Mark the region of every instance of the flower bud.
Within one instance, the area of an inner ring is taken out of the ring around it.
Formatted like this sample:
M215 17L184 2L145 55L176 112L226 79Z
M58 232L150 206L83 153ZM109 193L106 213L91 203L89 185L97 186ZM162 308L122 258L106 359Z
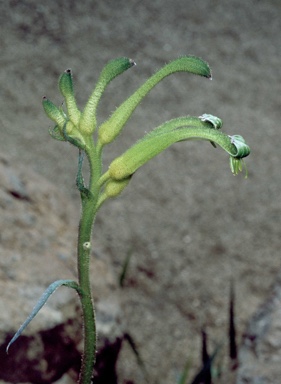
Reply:
M70 120L76 125L78 125L81 113L78 108L76 102L74 94L72 75L71 71L72 70L68 69L60 76L59 83L59 88L66 101L66 105L69 117Z
M48 117L52 120L62 129L66 121L66 117L62 111L57 107L48 99L44 96L42 102L44 110Z
M110 179L107 183L104 191L106 196L109 198L117 197L125 188L128 184L131 178L132 177L128 177L128 178L121 180L114 180Z

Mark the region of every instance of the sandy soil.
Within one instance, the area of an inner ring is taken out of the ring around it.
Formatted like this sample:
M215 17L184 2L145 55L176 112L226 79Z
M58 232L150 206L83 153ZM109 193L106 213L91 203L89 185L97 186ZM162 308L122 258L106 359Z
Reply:
M105 206L97 221L94 237L112 257L117 274L126 255L131 251L132 257L124 292L128 329L134 337L144 358L151 382L174 383L189 356L196 365L199 353L201 325L206 325L212 345L226 339L229 280L236 281L237 321L240 336L247 321L267 295L280 267L280 184L280 77L280 29L281 5L279 0L256 1L230 0L164 1L59 1L11 0L0 3L1 34L0 39L1 55L0 150L57 184L73 202L74 209L79 210L78 195L75 189L76 151L69 146L52 140L48 135L49 122L42 111L41 96L46 95L59 105L62 100L57 89L57 81L61 72L70 67L74 74L79 105L84 105L104 64L114 57L127 56L137 61L137 65L109 86L100 104L99 117L100 123L154 71L170 60L184 54L198 55L210 63L213 73L213 82L186 74L178 74L166 79L140 105L118 141L106 149L105 164L150 129L164 121L180 115L209 113L222 117L226 133L244 135L253 152L247 160L250 178L232 177L226 154L207 143L198 142L179 144L169 149L138 172L123 196ZM130 379L139 384L144 379L131 354L125 349L122 353L119 367L120 383Z

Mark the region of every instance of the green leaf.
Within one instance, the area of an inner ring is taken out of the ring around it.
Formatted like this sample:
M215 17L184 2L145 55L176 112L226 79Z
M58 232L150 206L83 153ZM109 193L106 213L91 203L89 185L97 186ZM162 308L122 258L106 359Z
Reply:
M130 97L122 104L120 105L107 121L100 126L99 131L99 140L102 146L112 142L119 134L137 106L142 100L151 90L154 87L162 80L166 77L177 72L187 72L202 76L207 78L211 78L211 73L209 65L206 62L199 58L194 56L184 56L167 64L152 76Z
M121 272L119 278L119 286L122 287L124 286L124 282L127 275L127 274L129 267L129 266L133 253L131 248L127 253L127 254L123 263L122 262L122 267Z
M70 287L74 289L79 293L79 288L76 282L71 280L58 280L49 285L49 286L42 295L35 306L30 314L24 322L20 327L6 347L6 352L7 354L10 347L18 338L22 333L27 326L37 314L47 301L49 297L53 294L56 289L61 286L66 286Z

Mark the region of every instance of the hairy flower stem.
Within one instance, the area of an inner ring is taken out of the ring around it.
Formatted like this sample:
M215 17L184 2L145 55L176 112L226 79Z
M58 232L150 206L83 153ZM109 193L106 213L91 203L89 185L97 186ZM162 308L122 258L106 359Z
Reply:
M79 286L81 290L80 297L83 312L84 334L84 351L82 359L82 363L79 380L79 384L89 384L92 378L95 361L96 349L96 325L94 304L91 292L90 277L90 272L89 268L91 252L91 238L93 226L97 210L97 203L99 191L97 187L101 171L101 160L96 154L96 150L92 138L89 138L86 151L87 157L89 162L90 170L89 194L86 194L81 191L82 210L79 227L78 244L78 272Z
M93 367L95 362L96 346L96 337L95 314L94 304L92 299L89 276L90 249L84 249L83 245L85 241L88 242L91 236L91 229L89 232L88 219L94 221L94 213L92 212L85 214L87 208L90 208L90 204L85 204L82 213L79 230L78 253L79 286L81 290L80 297L83 312L84 334L84 351L82 359L82 364L79 381L79 384L90 384L93 371Z

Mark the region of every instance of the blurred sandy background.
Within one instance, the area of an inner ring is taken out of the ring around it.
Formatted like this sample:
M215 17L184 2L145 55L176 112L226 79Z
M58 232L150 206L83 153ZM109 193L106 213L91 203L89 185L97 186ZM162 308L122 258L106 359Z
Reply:
M84 105L105 63L112 58L127 56L136 61L137 65L113 81L104 94L98 112L100 123L152 73L169 61L183 54L198 55L210 63L213 75L213 81L182 73L171 76L158 85L136 110L117 142L106 148L104 165L149 130L166 120L182 115L210 113L223 119L225 133L243 135L253 151L246 162L250 175L246 181L242 176L233 177L229 169L228 155L205 142L182 143L170 148L136 173L129 187L119 199L109 202L100 213L95 229L95 238L112 258L117 275L128 252L132 253L126 288L128 329L135 337L153 382L161 375L161 383L173 383L190 355L197 361L200 341L199 334L201 326L206 324L212 343L223 340L227 333L227 305L230 278L236 280L237 316L240 337L247 321L267 295L280 267L280 184L280 80L281 76L280 55L281 37L280 32L281 4L279 0L256 1L228 0L166 1L59 1L11 0L0 3L1 37L0 98L0 151L14 160L37 172L58 186L73 203L75 214L79 211L78 194L75 188L77 152L67 144L53 141L48 134L50 123L42 111L41 100L43 94L59 105L62 100L57 88L58 77L67 67L73 70L77 97L80 107ZM131 377L132 369L130 361L122 365L121 377Z

